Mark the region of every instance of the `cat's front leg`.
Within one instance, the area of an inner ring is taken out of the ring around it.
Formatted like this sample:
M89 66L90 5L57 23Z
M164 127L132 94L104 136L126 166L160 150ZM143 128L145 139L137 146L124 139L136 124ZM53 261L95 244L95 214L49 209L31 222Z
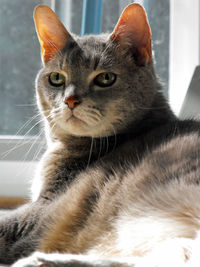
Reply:
M14 262L20 258L30 255L34 251L36 250L37 246L40 236L42 230L45 224L45 219L48 214L45 214L45 210L46 205L41 203L31 203L21 207L18 209L8 213L8 214L3 216L0 220L0 264L10 264Z
M35 252L32 256L22 259L16 262L12 267L69 267L67 266L74 267L131 267L136 267L135 262L133 259L107 259L99 258L95 256L85 255L60 254L56 253L51 254L47 254L39 252Z
M82 170L86 169L88 161L87 147L85 143L81 144L82 139L73 141L69 141L68 147L65 143L59 142L52 142L51 146L47 150L44 154L38 166L35 177L33 181L32 188L32 200L35 201L42 199L53 201L58 195L64 193L68 186ZM74 146L78 146L81 151L77 151L77 147L75 150ZM70 142L76 142L70 148Z

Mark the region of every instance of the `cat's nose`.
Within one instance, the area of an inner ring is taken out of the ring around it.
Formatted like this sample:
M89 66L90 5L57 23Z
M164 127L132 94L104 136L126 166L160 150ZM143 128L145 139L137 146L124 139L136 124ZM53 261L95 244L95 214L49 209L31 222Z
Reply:
M79 103L80 105L80 101L81 102L77 96L70 96L66 98L65 97L64 103L67 104L70 109L74 109Z

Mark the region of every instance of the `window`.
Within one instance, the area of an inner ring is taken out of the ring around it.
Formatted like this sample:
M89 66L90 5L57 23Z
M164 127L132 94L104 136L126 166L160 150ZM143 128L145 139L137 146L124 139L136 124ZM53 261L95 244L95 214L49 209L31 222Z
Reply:
M80 34L84 21L82 16L87 0L19 0L12 1L4 0L0 0L0 91L0 196L9 194L14 195L26 195L28 192L26 184L30 182L30 177L33 177L36 161L44 145L41 138L37 139L36 136L42 136L42 132L38 124L37 109L35 105L34 92L34 81L37 73L41 66L39 43L35 31L32 16L33 10L35 6L42 3L50 6L60 18L68 30L76 34ZM100 13L100 7L95 11L101 18L101 32L108 32L112 31L124 7L132 2L138 2L144 6L147 12L152 32L152 41L155 58L155 63L156 71L160 77L163 83L165 96L170 98L170 101L175 112L178 113L194 69L199 62L200 58L200 5L199 0L188 1L186 0L140 0L136 1L126 0L88 0L92 1L93 5L102 5Z

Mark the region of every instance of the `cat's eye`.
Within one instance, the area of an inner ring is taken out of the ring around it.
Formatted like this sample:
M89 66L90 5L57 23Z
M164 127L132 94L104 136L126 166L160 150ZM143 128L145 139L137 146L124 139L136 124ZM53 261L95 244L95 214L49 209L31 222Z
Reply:
M113 85L116 80L116 75L114 73L108 72L104 72L99 74L94 78L94 84L96 84L98 86L103 87L107 87Z
M52 86L57 87L63 86L65 83L65 76L58 72L52 72L51 74L50 72L49 78L49 82Z

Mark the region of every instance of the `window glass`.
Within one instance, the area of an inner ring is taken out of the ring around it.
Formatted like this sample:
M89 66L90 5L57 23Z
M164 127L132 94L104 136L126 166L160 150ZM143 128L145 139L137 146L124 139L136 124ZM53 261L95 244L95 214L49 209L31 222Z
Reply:
M59 17L64 25L66 26L67 30L75 34L80 35L81 24L82 20L82 13L83 1L81 0L64 0L66 1L60 0L55 0L54 3L54 9L56 13Z
M170 1L168 0L146 0L144 3L146 8L152 33L152 42L154 54L156 71L159 76L164 87L164 92L166 96L168 96L169 82L169 42L170 8Z
M18 0L16 1L0 0L0 81L1 88L0 99L0 135L15 135L17 132L24 123L35 114L34 83L36 74L41 65L40 56L40 50L32 19L34 7L42 2L38 0ZM39 131L37 126L30 131L31 136L32 135ZM28 128L26 128L19 133L23 136ZM32 126L37 122L33 119ZM51 1L45 1L46 3Z

